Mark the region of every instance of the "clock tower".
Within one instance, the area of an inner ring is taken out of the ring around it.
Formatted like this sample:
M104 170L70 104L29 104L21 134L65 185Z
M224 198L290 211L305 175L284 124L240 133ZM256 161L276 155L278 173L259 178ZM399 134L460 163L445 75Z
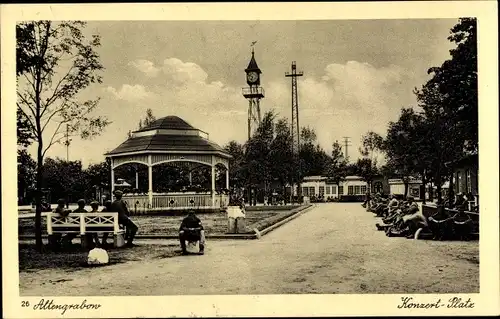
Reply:
M252 54L250 62L245 70L246 76L246 81L249 86L242 89L243 96L249 101L248 112L248 140L254 134L260 124L261 120L260 105L260 101L264 96L264 91L262 87L260 87L260 78L262 73L256 62L254 54L254 50L252 48Z

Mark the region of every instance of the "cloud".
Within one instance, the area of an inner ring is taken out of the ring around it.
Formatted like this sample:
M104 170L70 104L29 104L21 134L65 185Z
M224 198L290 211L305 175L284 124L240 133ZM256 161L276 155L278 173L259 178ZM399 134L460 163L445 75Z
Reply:
M154 96L154 93L148 92L144 86L136 84L134 85L125 84L118 90L112 87L106 87L105 91L112 94L116 99L121 100L132 101L130 102L136 101L143 100Z
M247 135L247 103L241 94L240 86L228 85L223 79L209 80L209 75L200 65L175 58L167 58L161 67L144 62L145 70L159 69L153 83L148 80L147 84L123 84L120 88L109 87L105 90L112 94L108 107L110 112L117 112L126 114L108 128L110 149L124 141L127 131L136 129L139 118L144 117L146 106L151 109L157 118L173 114L184 119L192 125L210 134L210 139L222 145L234 139L244 143ZM323 74L312 76L306 75L298 79L299 91L299 114L301 126L308 126L316 130L318 141L328 153L334 140L342 142L345 135L351 137L350 158L354 161L359 155L358 149L361 145L361 136L371 130L385 135L388 122L397 119L400 107L407 106L404 101L412 99L411 88L407 88L407 72L398 66L376 67L367 63L351 61L344 64L332 63L325 66ZM284 81L281 77L262 83L266 91L266 96L261 102L261 113L274 109L280 117L291 118L291 86L289 81ZM128 100L127 104L115 103L121 100ZM132 67L136 68L140 63L135 63ZM116 132L121 132L118 137Z
M163 73L169 78L179 83L201 83L205 82L209 75L198 65L194 63L190 62L184 62L176 58L169 58L164 60L162 68Z
M151 77L156 77L161 69L155 67L153 62L146 60L138 59L140 60L133 61L128 63L128 65L133 67L137 69L138 71L142 72L148 76Z

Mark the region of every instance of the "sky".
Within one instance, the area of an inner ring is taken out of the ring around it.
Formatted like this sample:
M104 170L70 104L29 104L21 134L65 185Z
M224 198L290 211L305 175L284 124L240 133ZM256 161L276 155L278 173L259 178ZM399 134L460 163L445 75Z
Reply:
M290 70L292 61L296 61L298 70L305 74L298 79L299 119L301 126L308 126L316 131L319 144L329 153L334 140L342 142L344 137L350 137L349 156L353 161L360 156L358 150L362 136L370 130L385 135L388 123L397 120L402 107L416 106L413 90L423 85L428 79L427 68L441 65L449 56L449 50L454 46L447 39L456 19L423 20L349 20L301 21L90 21L85 30L85 35L100 34L102 46L97 49L105 69L102 73L103 82L89 87L80 93L81 99L101 97L96 114L104 115L112 122L99 136L89 140L73 138L69 150L69 160L81 160L84 166L104 161L104 153L113 149L126 140L128 131L137 129L139 119L144 117L149 107L157 118L174 114L209 134L210 139L222 146L233 139L242 143L247 139L247 100L241 95L241 88L246 86L245 69L251 57L251 43L255 40L255 58L262 72L261 85L267 94L261 102L261 114L272 109L281 117L291 118L291 83L284 73ZM66 148L62 145L55 145L47 152L47 156L66 158ZM34 154L35 146L29 149Z

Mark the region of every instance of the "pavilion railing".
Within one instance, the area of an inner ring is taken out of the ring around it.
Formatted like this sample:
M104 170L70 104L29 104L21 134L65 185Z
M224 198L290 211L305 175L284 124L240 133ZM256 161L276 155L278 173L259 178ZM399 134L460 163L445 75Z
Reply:
M123 196L123 200L127 202L129 210L139 213L143 213L149 210L179 210L192 208L193 209L204 209L223 208L227 207L229 203L229 199L228 195L222 195L216 194L214 200L214 205L212 205L212 195L209 193L202 194L198 193L191 194L179 193L171 194L153 194L152 205L149 205L149 198L147 194L143 195L138 195L128 194Z

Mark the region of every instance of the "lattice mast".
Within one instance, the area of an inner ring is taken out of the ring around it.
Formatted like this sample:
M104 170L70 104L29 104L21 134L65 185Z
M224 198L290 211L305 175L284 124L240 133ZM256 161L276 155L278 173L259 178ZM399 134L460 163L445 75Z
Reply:
M291 77L292 89L292 121L291 125L292 127L291 131L292 137L292 151L294 154L298 154L300 149L300 137L299 114L298 92L297 81L297 77L303 76L303 72L297 72L296 67L296 63L297 62L293 61L291 67L291 72L286 72L284 77Z
M260 77L262 73L256 62L255 57L254 50L252 46L252 56L248 66L245 70L246 74L246 81L249 86L242 89L243 96L247 99L249 103L248 108L248 139L250 139L260 125L261 121L260 102L261 99L264 98L264 91L262 87L260 87Z
M291 72L286 72L284 77L291 77L292 89L292 121L291 125L292 145L292 153L294 158L295 166L297 169L294 173L295 180L297 181L297 195L301 197L300 176L300 161L299 157L300 147L300 137L299 114L298 91L297 77L303 76L303 72L297 72L296 66L296 62L294 60L291 65Z

